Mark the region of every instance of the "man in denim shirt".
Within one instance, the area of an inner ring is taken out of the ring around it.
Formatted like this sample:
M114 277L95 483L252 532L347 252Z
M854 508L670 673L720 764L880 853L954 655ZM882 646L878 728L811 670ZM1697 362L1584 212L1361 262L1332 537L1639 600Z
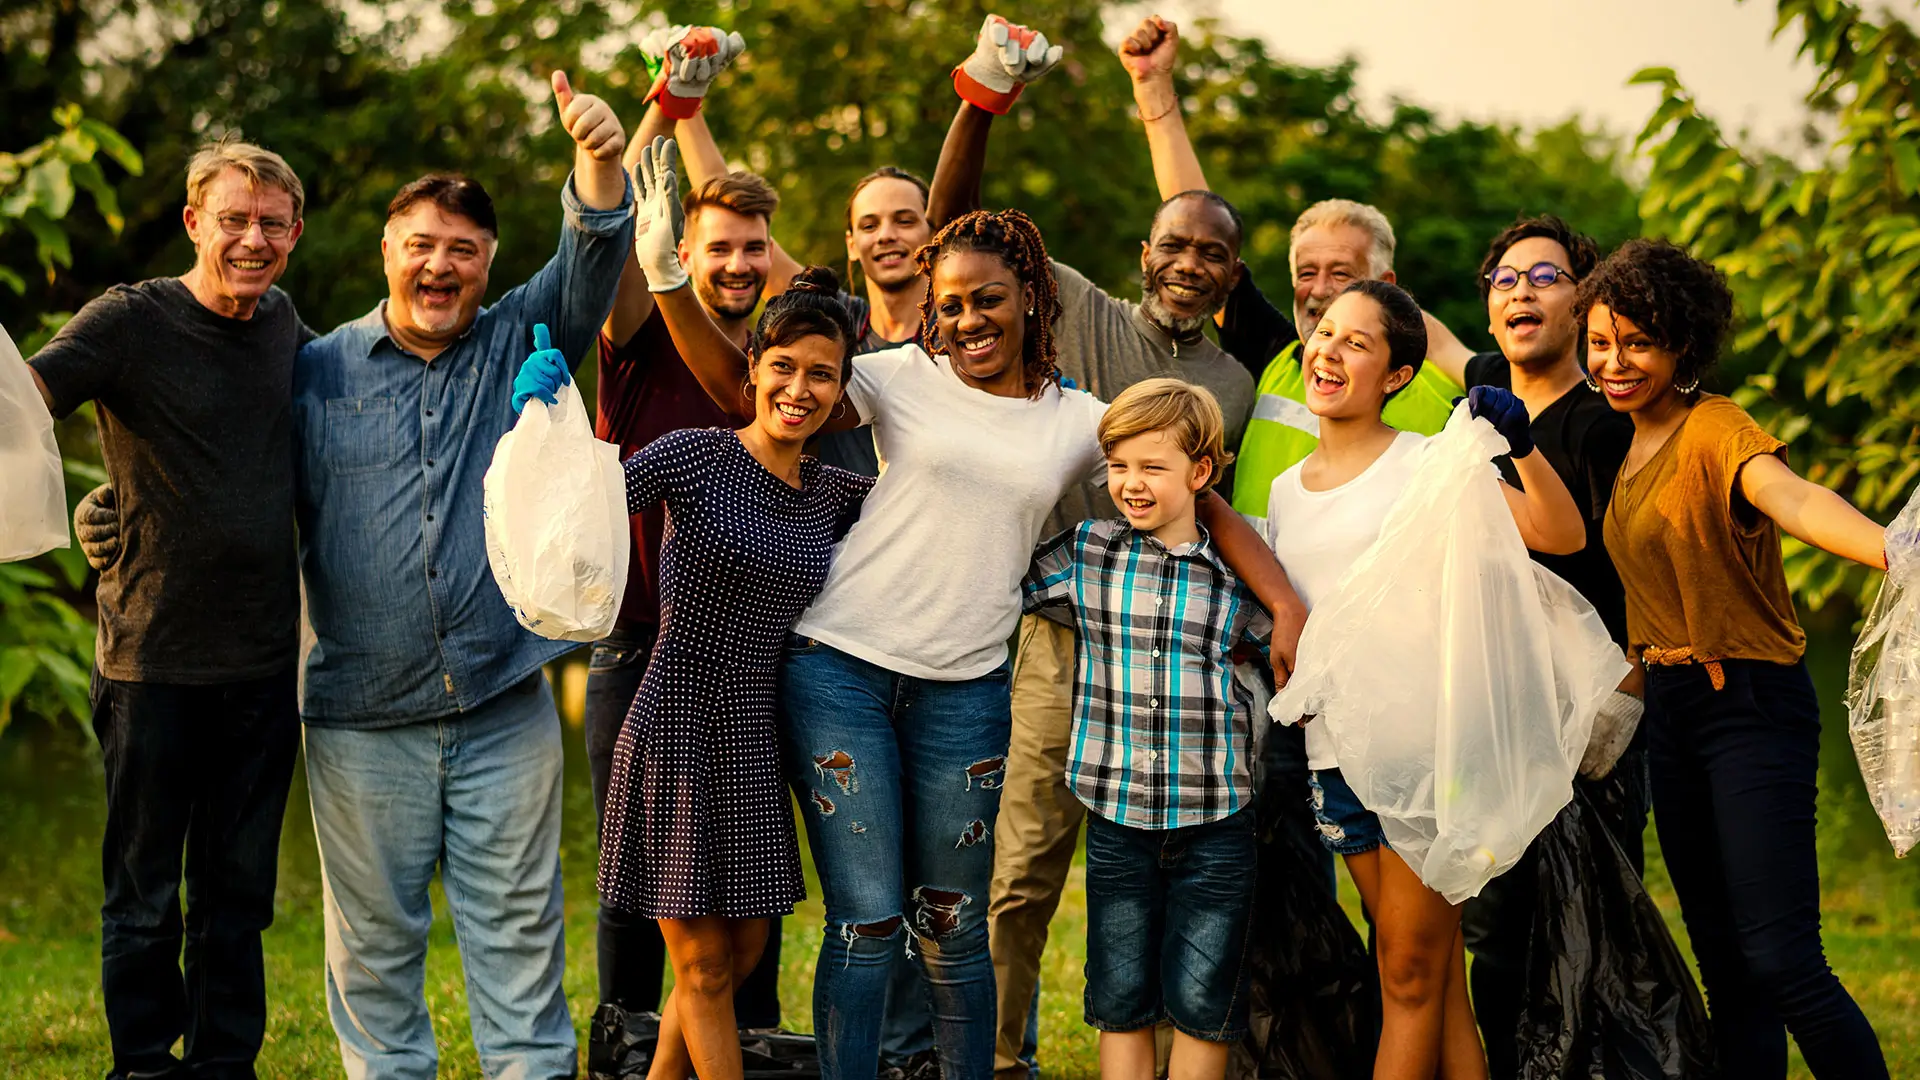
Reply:
M625 136L604 101L572 92L558 72L553 84L562 122L576 142L575 168L561 195L564 223L556 255L532 278L482 310L497 233L492 202L477 182L460 176L430 175L403 187L392 203L381 246L390 295L369 314L304 347L295 366L296 505L301 566L317 643L308 657L303 712L308 779L324 879L328 1007L349 1075L377 1079L435 1077L438 1059L423 990L432 876L439 869L462 953L476 1047L486 1076L574 1077L577 1046L562 989L564 958L559 848L562 778L561 725L540 668L572 647L537 637L518 627L489 570L483 542L482 479L499 438L513 426L511 381L530 348L532 325L547 323L556 346L577 364L606 316L632 239L631 201L621 160Z

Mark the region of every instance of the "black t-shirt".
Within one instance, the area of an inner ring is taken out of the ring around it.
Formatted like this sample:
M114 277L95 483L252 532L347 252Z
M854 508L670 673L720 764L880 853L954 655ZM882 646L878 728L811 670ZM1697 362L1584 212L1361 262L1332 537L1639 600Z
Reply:
M809 449L822 462L866 477L878 477L879 462L870 425L818 436ZM870 303L867 298L843 291L838 295L850 312L858 339L851 353L854 357L907 343L888 341L872 328Z
M1587 524L1587 546L1573 555L1532 554L1536 561L1569 583L1596 608L1611 637L1624 648L1626 641L1625 592L1603 542L1603 523L1617 474L1624 461L1633 437L1632 421L1583 385L1577 385L1531 419L1530 431L1537 449L1566 485ZM1476 354L1464 367L1467 387L1486 385L1511 390L1511 367L1500 352ZM1518 489L1521 485L1509 457L1495 459L1503 477Z
M1286 347L1299 340L1298 330L1292 320L1275 307L1258 286L1251 271L1242 274L1224 305L1218 327L1220 346L1250 372L1257 385L1272 361Z
M89 303L29 362L47 385L60 418L94 400L106 469L117 496L122 553L100 578L97 665L107 678L138 682L209 684L267 676L291 667L297 658L299 605L293 496L291 380L296 352L310 336L289 298L277 288L269 291L249 320L222 317L202 306L178 278L160 278L113 288Z

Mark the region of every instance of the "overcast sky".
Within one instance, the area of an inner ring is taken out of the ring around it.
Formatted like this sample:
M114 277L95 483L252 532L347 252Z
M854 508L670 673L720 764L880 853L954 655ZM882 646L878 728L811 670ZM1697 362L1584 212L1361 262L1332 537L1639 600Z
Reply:
M1633 72L1647 66L1672 66L1709 112L1733 132L1747 126L1761 141L1772 142L1797 127L1804 112L1800 104L1812 80L1811 66L1794 57L1800 40L1791 29L1779 42L1770 37L1777 7L1766 0L1333 0L1164 0L1162 14L1208 12L1221 16L1235 32L1260 34L1287 60L1325 65L1351 54L1361 59L1360 86L1364 101L1378 104L1397 94L1458 118L1554 121L1578 112L1626 134L1636 133L1657 100L1656 89L1624 85ZM1920 9L1920 0L1892 0L1895 10Z

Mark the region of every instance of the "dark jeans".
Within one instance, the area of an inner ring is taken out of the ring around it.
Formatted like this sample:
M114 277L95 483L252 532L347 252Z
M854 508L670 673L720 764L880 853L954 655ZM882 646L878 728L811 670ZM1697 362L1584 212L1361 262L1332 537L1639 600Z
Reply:
M116 1075L251 1078L267 1021L261 936L272 921L281 826L300 732L293 667L275 676L212 686L121 682L93 673L93 725L102 748L108 816L103 840L102 991ZM179 900L183 877L187 901L184 928ZM184 1039L182 1060L171 1055L175 1039Z
M617 739L645 672L655 638L653 627L635 631L620 629L593 646L585 702L585 737L598 819L603 816ZM656 1012L661 1008L663 976L668 958L657 922L602 905L599 910L597 931L599 998L631 1012ZM743 1028L778 1028L782 1020L778 995L781 927L776 919L760 962L735 994L736 1023Z
M1786 1035L1790 1030L1810 1070L1820 1080L1875 1080L1889 1075L1873 1029L1828 965L1821 942L1815 815L1820 723L1817 698L1802 662L1785 667L1760 661L1721 661L1726 685L1716 691L1705 665L1649 667L1648 694L1657 701L1650 743L1655 824L1702 977L1724 1075L1745 1080L1777 1080L1787 1074Z
M1473 1007L1486 1046L1490 1080L1517 1080L1519 1029L1529 970L1528 956L1535 906L1539 898L1536 852L1531 848L1513 867L1487 884L1479 895L1467 901L1462 912L1462 933L1473 958L1470 975ZM1652 717L1650 711L1612 772L1597 782L1578 778L1574 781L1600 816L1602 823L1623 849L1637 874L1644 874L1645 850L1644 837L1650 802L1648 743Z

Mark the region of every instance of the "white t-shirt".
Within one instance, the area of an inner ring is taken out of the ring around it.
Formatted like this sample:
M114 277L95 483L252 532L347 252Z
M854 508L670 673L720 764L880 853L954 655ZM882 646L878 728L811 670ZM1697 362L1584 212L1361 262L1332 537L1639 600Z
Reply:
M1309 491L1300 479L1304 462L1296 463L1275 479L1270 490L1266 537L1299 597L1310 611L1318 599L1331 594L1354 562L1376 541L1387 515L1406 487L1427 437L1403 431L1367 469L1346 483L1325 491ZM1306 724L1306 745L1310 768L1320 771L1337 767L1332 735L1317 721Z
M1020 610L1019 587L1048 514L1070 488L1104 476L1105 465L1095 432L1107 405L1084 392L1048 386L1038 400L999 397L966 385L951 371L946 356L931 358L912 344L855 357L847 397L872 428L882 470L858 520L837 550L826 583L793 631L900 674L949 682L977 678L1001 665Z

